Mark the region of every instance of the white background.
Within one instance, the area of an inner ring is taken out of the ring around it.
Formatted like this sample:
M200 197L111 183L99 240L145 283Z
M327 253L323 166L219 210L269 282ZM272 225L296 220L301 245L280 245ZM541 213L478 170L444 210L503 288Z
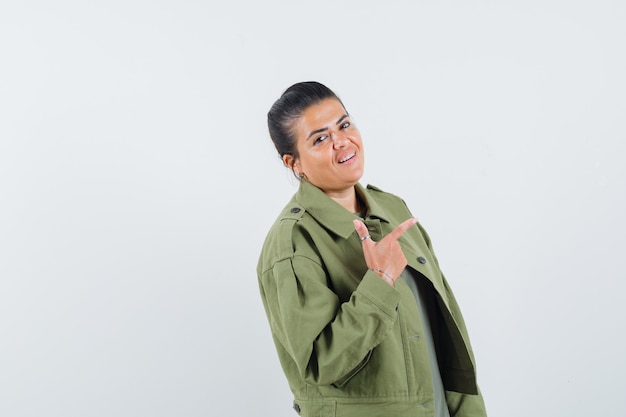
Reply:
M46 1L4 0L0 6L0 411L2 417L43 416L294 416L289 389L280 369L258 293L255 266L265 233L298 184L280 163L267 133L265 116L274 100L294 81L319 80L338 92L361 130L368 155L364 180L403 197L430 233L443 268L463 309L479 365L479 379L491 417L625 415L624 267L626 195L626 76L626 5L619 1L308 1Z

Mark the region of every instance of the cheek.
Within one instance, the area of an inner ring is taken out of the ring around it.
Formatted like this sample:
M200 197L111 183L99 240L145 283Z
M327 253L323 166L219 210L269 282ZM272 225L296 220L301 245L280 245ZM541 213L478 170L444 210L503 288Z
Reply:
M352 136L352 141L356 144L361 147L362 145L362 138L360 134L360 132L356 131Z
M301 155L301 159L302 163L310 166L317 165L322 165L328 161L329 157L329 149L325 146L316 146L318 147L313 147L306 150Z

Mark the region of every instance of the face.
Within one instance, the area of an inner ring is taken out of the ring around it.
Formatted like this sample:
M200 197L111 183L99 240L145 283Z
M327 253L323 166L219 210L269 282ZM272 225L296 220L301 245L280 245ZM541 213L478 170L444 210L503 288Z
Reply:
M339 101L333 98L329 98L307 108L293 126L293 131L297 140L296 146L300 157L295 159L290 155L285 155L283 159L286 165L290 167L298 174L304 174L307 180L329 195L346 191L353 187L363 175L364 165L364 157L361 137L357 128L353 125L347 112Z

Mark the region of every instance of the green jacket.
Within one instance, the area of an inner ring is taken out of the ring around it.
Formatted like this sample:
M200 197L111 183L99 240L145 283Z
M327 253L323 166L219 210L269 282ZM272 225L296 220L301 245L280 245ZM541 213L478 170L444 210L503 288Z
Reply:
M361 244L353 225L355 216L308 182L302 181L297 192L270 229L262 250L257 269L261 295L281 364L294 396L294 409L305 417L433 416L433 387L426 347L420 337L422 327L414 295L404 281L399 279L393 288L366 267ZM474 359L465 325L458 305L433 253L428 235L419 223L404 234L399 241L410 267L432 281L438 303L437 352L449 410L452 417L478 417L487 415L477 384ZM411 215L402 199L371 186L365 188L357 184L357 192L367 206L366 225L373 240L378 241Z

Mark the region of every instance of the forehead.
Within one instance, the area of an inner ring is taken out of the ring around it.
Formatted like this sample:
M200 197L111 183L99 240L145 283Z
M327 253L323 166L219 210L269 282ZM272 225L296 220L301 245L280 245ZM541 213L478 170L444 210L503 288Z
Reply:
M308 107L296 121L294 125L295 131L299 138L302 135L307 135L316 130L325 128L329 128L335 125L340 118L347 114L347 112L339 101L334 98L329 98L323 100Z

